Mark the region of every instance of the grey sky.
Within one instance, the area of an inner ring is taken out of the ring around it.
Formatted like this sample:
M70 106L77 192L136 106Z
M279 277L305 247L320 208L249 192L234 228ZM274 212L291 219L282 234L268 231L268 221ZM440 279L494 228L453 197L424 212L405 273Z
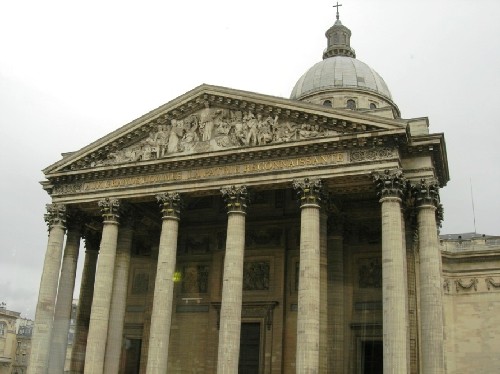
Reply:
M324 33L335 21L333 1L255 0L247 3L226 0L202 1L52 1L0 1L0 111L0 144L2 151L0 194L2 209L0 279L0 299L11 309L33 319L47 237L43 216L49 198L38 183L43 177L41 169L58 160L61 152L74 151L202 83L206 83L284 97L288 97L296 81L311 66L320 60L326 44ZM500 90L500 51L497 40L500 35L500 2L496 0L382 1L344 0L340 9L341 21L353 31L351 42L359 59L372 67L385 79L404 118L429 116L431 132L445 132L451 180L441 193L446 215L442 233L474 232L470 180L473 186L477 232L499 235L500 201L498 194L500 184L498 138L498 94Z

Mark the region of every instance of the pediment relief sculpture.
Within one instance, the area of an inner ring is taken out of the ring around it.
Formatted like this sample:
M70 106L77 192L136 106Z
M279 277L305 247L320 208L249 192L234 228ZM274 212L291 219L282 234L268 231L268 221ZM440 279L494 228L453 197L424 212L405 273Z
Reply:
M139 142L114 152L109 153L106 160L96 161L92 166L108 165L158 159L177 154L189 154L207 152L240 147L247 147L280 143L329 136L339 135L338 131L318 124L300 123L280 119L279 115L267 116L251 111L232 110L215 108L205 108L182 119L171 119L157 126L156 131L150 132L148 136Z

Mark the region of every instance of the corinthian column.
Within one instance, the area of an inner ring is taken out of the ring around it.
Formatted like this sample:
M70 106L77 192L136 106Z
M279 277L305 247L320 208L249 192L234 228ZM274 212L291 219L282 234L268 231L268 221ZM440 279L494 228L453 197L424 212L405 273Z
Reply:
M439 206L439 186L435 183L431 183L421 180L420 184L413 187L418 213L418 232L420 263L420 302L422 373L444 374L443 325L443 300L441 282L441 256L438 243L438 237L436 217L436 211Z
M297 330L296 366L296 373L312 374L319 372L320 328L321 282L320 271L320 207L322 183L320 179L310 180L306 178L302 180L295 180L292 185L297 191L300 198L301 210L300 257L298 301Z
M375 175L375 182L380 197L382 222L382 286L383 308L383 359L384 373L407 374L409 364L407 355L409 344L408 328L409 324L406 279L406 252L403 246L403 231L401 206L402 198L406 183L400 171L390 173L386 171L384 175Z
M100 246L100 255L95 279L94 294L92 303L88 337L87 341L84 374L102 374L103 372L109 317L116 252L119 222L119 200L106 198L102 200L98 203L103 215L103 228Z
M228 215L227 234L224 264L222 299L220 315L220 324L218 354L217 371L218 374L233 374L238 372L241 325L243 270L245 239L245 223L247 202L247 191L245 186L230 186L232 187L222 188L221 192L226 204Z
M81 215L76 212L68 215L68 229L59 283L56 306L54 316L54 322L50 357L49 362L49 373L63 373L66 357L66 353L72 306L73 295L76 273L80 245L82 224L83 224Z
M162 226L159 247L153 304L151 319L147 368L147 374L163 374L167 372L169 341L172 313L174 278L176 259L178 232L180 209L180 195L177 193L163 193L156 196L160 205L162 213Z
M62 253L65 230L66 208L64 205L56 204L47 204L47 213L44 217L49 227L49 236L40 285L38 300L36 309L35 322L31 344L31 349L30 362L28 368L28 374L46 374L48 369L50 347L52 332L54 312Z
M133 226L134 212L129 208L126 213L122 212L121 221L121 225L117 244L112 296L107 341L105 362L104 365L104 373L109 374L117 374L119 370L120 359L122 348L124 320L126 308L127 290L131 251L133 235L134 231Z
M76 323L71 355L70 374L80 374L84 372L85 355L90 319L91 308L93 296L96 269L100 237L99 233L88 230L84 234L85 240L85 245L86 249L79 294L79 298L76 316Z

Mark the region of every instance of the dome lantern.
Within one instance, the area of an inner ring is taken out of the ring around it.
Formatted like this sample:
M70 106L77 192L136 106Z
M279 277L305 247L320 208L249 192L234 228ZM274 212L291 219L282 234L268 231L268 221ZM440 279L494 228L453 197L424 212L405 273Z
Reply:
M350 29L344 26L339 19L339 15L338 8L343 5L337 3L337 4L333 6L337 8L336 17L336 21L333 26L328 29L325 34L327 38L327 47L323 54L323 59L335 56L346 56L356 58L356 55L354 49L350 47L350 41L351 33Z

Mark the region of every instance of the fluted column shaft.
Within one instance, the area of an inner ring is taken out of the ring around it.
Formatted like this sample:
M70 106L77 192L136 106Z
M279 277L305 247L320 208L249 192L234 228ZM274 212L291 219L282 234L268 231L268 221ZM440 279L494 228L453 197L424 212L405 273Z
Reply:
M28 369L28 374L46 374L48 369L50 347L57 290L65 230L66 209L64 205L54 204L49 204L47 207L47 213L44 217L49 227L49 234L42 275L35 317L35 322L31 344L31 351Z
M75 281L79 251L81 236L81 226L79 222L75 222L69 225L64 252L59 283L56 306L54 316L54 320L51 349L49 364L49 373L62 373L64 370L65 361L72 307L72 303Z
M86 346L90 320L90 315L94 289L94 285L98 255L98 239L93 237L98 235L92 235L88 233L85 238L86 248L85 258L83 267L76 318L76 323L73 343L71 355L70 374L79 374L83 373L84 369Z
M416 191L418 210L418 230L420 265L420 304L422 373L444 374L444 354L443 341L444 337L443 326L443 299L441 283L441 257L438 242L436 215L436 208L439 203L438 186L422 181L420 185L416 186Z
M119 202L115 199L107 199L99 201L99 204L103 213L104 222L100 247L100 254L95 278L94 293L92 304L86 351L84 374L102 374L104 367L104 361L109 320L109 315L113 282L114 269L119 225L118 221L119 217L118 211L119 207Z
M401 204L406 182L400 171L392 172L386 171L384 176L375 176L375 182L379 190L381 209L382 231L382 288L383 310L383 359L384 373L395 374L408 374L409 364L408 355L409 339L408 330L409 324L406 282L406 253L403 243L403 221Z
M228 211L227 233L222 290L222 300L220 314L220 324L218 354L217 371L218 374L233 374L238 372L241 326L242 293L243 281L243 271L245 240L246 202L246 187L231 187L221 189L225 200Z
M128 278L129 274L130 261L133 233L133 227L131 222L127 222L124 226L123 222L118 237L115 264L112 296L107 339L106 354L104 365L104 373L109 374L117 374L119 370L122 347L124 322L126 307Z
M298 300L297 331L296 366L296 372L302 374L314 374L319 373L320 363L320 308L321 304L320 245L320 210L321 180L312 180L306 179L294 182L294 187L298 192L301 202L300 258Z
M174 283L174 274L175 270L179 220L179 214L180 196L176 193L167 193L156 196L162 208L163 219L159 247L153 303L150 329L148 359L146 372L149 374L162 374L167 373L169 346L170 329L171 325Z

